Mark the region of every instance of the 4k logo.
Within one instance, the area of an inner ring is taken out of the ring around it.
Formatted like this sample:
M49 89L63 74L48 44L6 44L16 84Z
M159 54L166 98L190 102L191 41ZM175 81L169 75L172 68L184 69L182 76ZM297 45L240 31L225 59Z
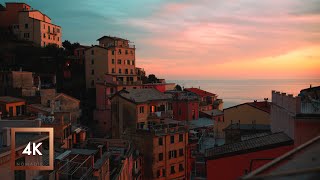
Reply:
M32 154L34 156L38 154L38 155L42 156L42 154L39 150L38 148L43 144L41 143L32 143L33 147L31 152L31 143L30 141L24 150L23 150L22 154L27 154L29 156Z
M14 170L54 170L54 132L53 128L11 128L11 168ZM19 138L17 142L16 145L16 138ZM45 150L46 147L49 151ZM30 139L24 138L29 137Z

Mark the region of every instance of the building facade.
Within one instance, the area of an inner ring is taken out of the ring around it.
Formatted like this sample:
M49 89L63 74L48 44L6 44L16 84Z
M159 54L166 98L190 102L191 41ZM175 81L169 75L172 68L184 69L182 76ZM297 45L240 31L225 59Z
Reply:
M50 44L54 44L58 46L58 47L62 47L62 31L60 26L52 24L51 20L48 16L37 10L33 10L28 4L22 3L6 3L6 6L4 10L0 12L0 22L2 22L0 26L10 28L13 32L19 39L24 40L31 41L40 46L46 46Z
M123 85L129 85L133 84L137 81L137 77L135 67L135 46L130 44L130 41L122 38L108 36L104 36L98 39L99 44L86 49L85 54L86 80L86 88L96 88L95 84L98 82L104 82L105 74L115 75L116 81Z

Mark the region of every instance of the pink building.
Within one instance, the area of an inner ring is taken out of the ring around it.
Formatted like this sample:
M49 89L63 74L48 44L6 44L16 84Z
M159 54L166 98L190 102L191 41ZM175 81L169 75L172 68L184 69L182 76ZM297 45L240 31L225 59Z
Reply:
M37 10L33 10L28 4L24 3L7 2L4 10L0 12L0 17L1 27L10 28L17 37L22 40L32 41L36 44L41 46L45 46L51 44L55 44L59 47L63 46L62 45L62 38L61 27L52 23L50 18L45 14Z

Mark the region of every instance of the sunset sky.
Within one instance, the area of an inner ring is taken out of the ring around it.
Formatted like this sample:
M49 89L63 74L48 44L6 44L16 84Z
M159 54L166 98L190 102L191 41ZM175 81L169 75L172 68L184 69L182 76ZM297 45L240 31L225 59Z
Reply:
M255 0L146 0L57 0L48 1L27 0L25 2L48 15L54 23L63 27L63 40L77 41L85 45L97 44L96 40L103 35L108 35L124 37L134 42L137 48L136 53L137 66L144 67L147 73L155 73L158 77L170 79L216 79L221 78L225 79L268 78L320 78L320 0L267 0L263 1Z

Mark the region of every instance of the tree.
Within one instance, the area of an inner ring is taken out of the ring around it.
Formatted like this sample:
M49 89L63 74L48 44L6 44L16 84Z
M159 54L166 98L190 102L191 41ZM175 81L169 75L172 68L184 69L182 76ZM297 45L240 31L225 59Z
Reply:
M150 74L148 77L148 83L157 83L158 82L158 78L153 74Z
M182 91L182 90L181 86L177 84L174 89L177 91Z

